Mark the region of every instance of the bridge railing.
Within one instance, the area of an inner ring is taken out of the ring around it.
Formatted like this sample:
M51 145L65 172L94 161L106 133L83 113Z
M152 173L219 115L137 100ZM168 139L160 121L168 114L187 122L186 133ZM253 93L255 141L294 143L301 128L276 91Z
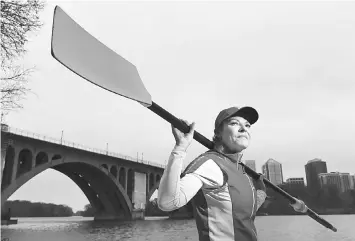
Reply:
M163 164L153 162L136 158L118 153L114 152L110 152L106 150L95 148L90 147L80 144L68 141L62 139L58 139L35 133L17 128L11 127L5 124L1 123L1 131L4 132L12 133L18 135L48 142L61 145L91 152L109 156L135 162L145 164L162 168L165 168L165 165Z

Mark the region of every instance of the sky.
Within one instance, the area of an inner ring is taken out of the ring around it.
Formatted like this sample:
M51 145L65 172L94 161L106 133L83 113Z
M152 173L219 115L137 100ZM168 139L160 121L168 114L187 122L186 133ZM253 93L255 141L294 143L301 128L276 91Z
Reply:
M22 102L24 108L9 114L5 121L11 126L59 139L63 130L63 139L96 148L106 149L134 157L138 155L149 161L165 164L175 143L169 123L138 103L95 86L71 72L52 57L50 53L51 30L54 6L58 5L86 30L107 46L136 66L142 81L152 97L153 101L177 117L196 123L196 130L211 140L215 118L221 110L233 106L253 106L259 113L259 120L252 128L252 141L242 158L255 160L257 171L261 172L261 166L270 158L282 163L284 180L291 177L305 177L304 165L310 160L318 157L327 163L328 172L334 171L355 173L355 14L355 2L175 2L63 1L59 2L49 1L40 16L44 25L38 32L30 34L30 41L26 46L28 53L19 62L26 67L36 67L27 86L32 90ZM20 199L70 205L74 211L81 210L88 201L79 188L67 177L53 170L47 170L32 179L13 194L9 200ZM188 163L207 149L195 140L189 148L185 162Z

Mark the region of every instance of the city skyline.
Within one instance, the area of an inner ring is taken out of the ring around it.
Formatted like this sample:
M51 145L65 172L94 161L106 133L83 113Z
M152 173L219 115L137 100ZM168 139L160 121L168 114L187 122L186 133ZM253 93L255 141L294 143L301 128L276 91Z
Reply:
M286 174L291 170L288 170L288 168L284 168L284 164L282 169L283 171L283 179L285 180L289 178L296 178L300 177L304 178L306 184L306 174L305 170L299 172L299 175L295 174L297 175ZM252 165L255 165L255 171L259 173L262 173L262 166L270 159L276 160L274 158L270 157L265 160L266 161L250 160L243 160L247 166L247 161L253 161L254 164ZM301 165L305 166L310 160L305 160L304 162L300 162L300 167ZM331 171L333 172L339 172L341 173L345 171L343 171L339 169L338 169ZM315 157L311 159L312 160L321 160L324 162L321 158ZM350 174L355 175L355 169L354 172L349 172ZM282 164L282 162L277 160L276 161Z
M349 176L353 181L350 180L349 183L350 187L353 186L353 190L355 187L355 172L351 173L352 172L335 171L331 171L331 172L328 171L326 166L326 162L319 158L314 158L308 161L307 161L305 166L310 163L319 162L325 163L325 167L324 172L319 172L319 174L348 174ZM300 181L302 180L307 187L307 170L305 170L305 171L302 175L294 176L286 176L288 177L283 176L283 177L282 183L287 183L287 179L291 182L296 181L294 182ZM281 164L282 176L283 174L282 162L277 161L272 158L267 158L269 159L263 163L260 168L262 173L263 169L263 166L268 162L271 160ZM252 166L257 167L256 163L258 162L255 160L245 160L245 164L248 166L247 162L252 161ZM319 180L319 178L313 180L318 180L317 183ZM301 177L303 175L306 177Z

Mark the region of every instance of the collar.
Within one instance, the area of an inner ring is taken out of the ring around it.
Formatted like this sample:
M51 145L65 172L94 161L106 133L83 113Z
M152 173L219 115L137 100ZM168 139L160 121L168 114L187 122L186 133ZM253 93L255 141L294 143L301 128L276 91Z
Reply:
M241 159L243 155L243 153L235 153L231 154L223 154L228 157L230 161L232 161L234 163L239 162L237 163L241 162Z

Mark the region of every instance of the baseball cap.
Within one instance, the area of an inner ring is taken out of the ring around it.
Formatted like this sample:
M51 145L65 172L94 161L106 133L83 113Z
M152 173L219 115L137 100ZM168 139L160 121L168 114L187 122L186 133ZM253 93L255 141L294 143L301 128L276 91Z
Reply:
M248 121L251 125L255 123L258 119L258 113L254 108L246 106L247 107L242 107L240 108L236 107L232 107L222 110L218 115L215 121L215 131L216 131L223 121L233 116L238 116L242 117Z

